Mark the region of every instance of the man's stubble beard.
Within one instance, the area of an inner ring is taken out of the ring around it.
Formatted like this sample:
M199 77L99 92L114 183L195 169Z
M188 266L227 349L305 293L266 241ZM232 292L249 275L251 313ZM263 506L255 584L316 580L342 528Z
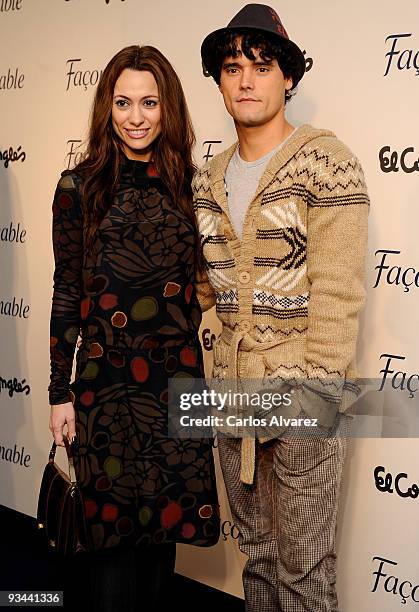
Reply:
M258 114L239 117L236 118L233 116L234 121L236 125L245 128L257 127L261 127L272 122L275 117L280 112L278 108L278 112L264 113L262 112L260 116Z
M261 117L248 117L237 119L235 119L236 125L244 128L261 127L270 123L273 117L263 116Z

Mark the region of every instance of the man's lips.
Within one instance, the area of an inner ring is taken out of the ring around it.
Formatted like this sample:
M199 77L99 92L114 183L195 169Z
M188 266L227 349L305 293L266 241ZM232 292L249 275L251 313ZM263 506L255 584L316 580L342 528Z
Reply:
M248 97L244 98L241 98L236 101L238 102L258 102L258 100L251 98L247 98Z

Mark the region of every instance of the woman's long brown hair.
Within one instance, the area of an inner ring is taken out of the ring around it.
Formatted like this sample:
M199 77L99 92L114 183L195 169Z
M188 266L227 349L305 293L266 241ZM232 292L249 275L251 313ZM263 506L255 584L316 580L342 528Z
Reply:
M161 133L154 143L153 156L158 173L173 199L173 206L181 210L193 224L196 237L196 251L198 268L202 269L202 258L198 230L192 203L192 193L191 182L196 169L192 159L192 150L195 143L195 136L184 93L179 78L170 63L159 50L151 46L140 46L134 45L122 49L110 61L104 70L97 87L92 108L86 148L82 161L73 169L83 177L82 200L85 222L85 247L88 252L92 249L96 231L107 210L111 205L115 189L119 182L122 154L123 150L121 141L113 128L111 115L115 84L124 69L147 71L153 75L157 83L161 107Z

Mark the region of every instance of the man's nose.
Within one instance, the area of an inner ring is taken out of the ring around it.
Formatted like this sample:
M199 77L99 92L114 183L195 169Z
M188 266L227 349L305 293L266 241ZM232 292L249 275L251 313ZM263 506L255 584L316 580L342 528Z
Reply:
M246 89L246 90L255 88L254 87L254 76L253 72L254 71L249 68L244 68L241 74L240 85L241 90L242 89Z

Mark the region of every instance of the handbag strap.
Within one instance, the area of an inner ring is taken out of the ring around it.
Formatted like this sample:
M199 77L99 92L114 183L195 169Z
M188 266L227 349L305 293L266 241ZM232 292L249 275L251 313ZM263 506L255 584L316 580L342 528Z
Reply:
M64 434L63 439L67 454L69 467L69 479L72 484L77 484L77 482L74 465L73 456L70 444L67 437ZM49 455L49 462L54 463L57 445L54 439L52 445Z

